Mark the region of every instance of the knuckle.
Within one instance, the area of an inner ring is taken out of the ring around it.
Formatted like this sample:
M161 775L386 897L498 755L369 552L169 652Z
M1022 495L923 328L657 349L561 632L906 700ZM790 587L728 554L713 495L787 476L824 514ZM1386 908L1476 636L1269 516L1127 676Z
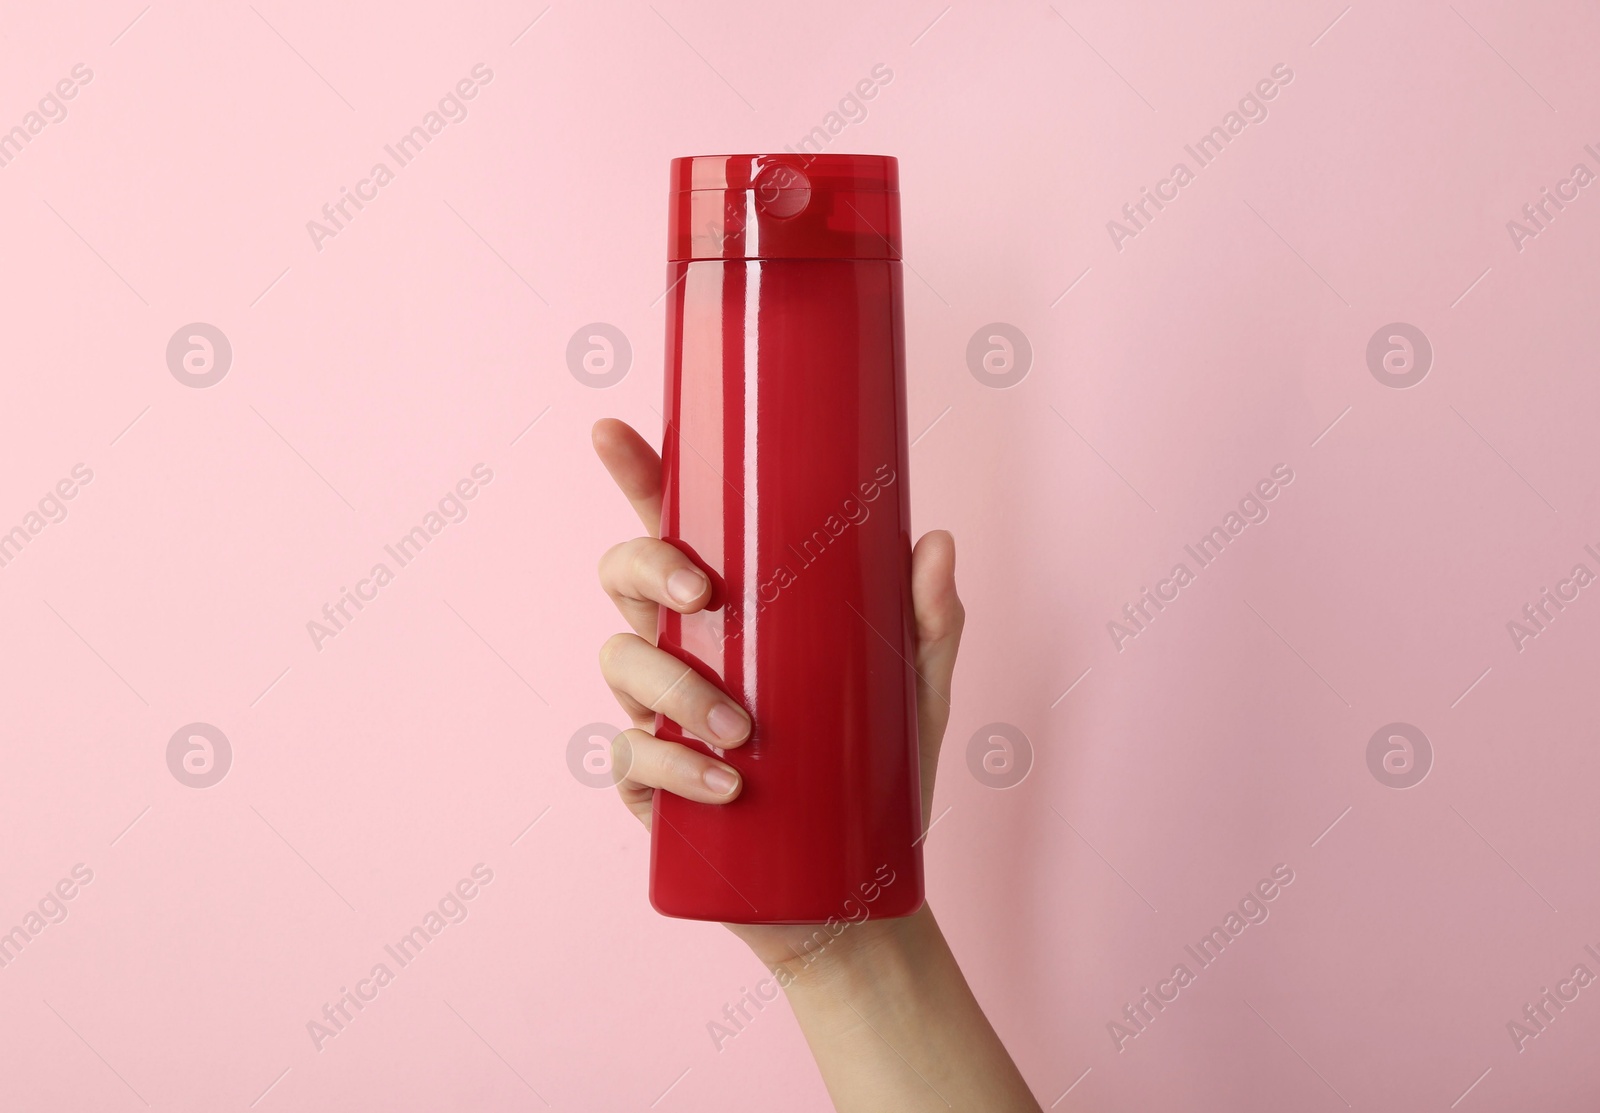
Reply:
M611 677L636 636L625 632L612 635L601 645L598 657L601 670L604 675Z
M642 538L630 554L630 571L635 583L648 583L663 578L663 564L662 555L658 547L664 543L652 539Z
M626 542L613 545L603 551L597 563L597 571L602 581L606 580L609 572L615 565L616 559Z
M635 538L616 543L603 553L599 562L599 572L602 582L609 591L616 591L619 580L625 580L626 574L634 568L636 563L636 555L641 539Z
M633 759L632 741L626 730L613 737L611 745L611 757L613 781L619 783L629 778L632 771Z

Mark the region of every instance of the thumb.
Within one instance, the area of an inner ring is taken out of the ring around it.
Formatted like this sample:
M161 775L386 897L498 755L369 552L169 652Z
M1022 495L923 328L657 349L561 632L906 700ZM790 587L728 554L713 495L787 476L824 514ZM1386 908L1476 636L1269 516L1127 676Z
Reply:
M918 714L924 799L929 801L940 746L950 715L951 683L966 613L955 588L955 542L947 531L933 531L923 536L914 548L912 558L912 593L917 635L916 661Z

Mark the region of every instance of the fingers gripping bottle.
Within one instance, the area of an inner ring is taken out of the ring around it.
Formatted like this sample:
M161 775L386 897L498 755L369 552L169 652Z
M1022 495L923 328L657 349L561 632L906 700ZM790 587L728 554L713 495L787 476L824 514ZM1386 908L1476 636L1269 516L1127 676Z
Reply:
M690 616L662 608L658 645L707 676L753 715L752 735L744 745L719 754L744 778L741 796L727 805L707 805L657 791L652 819L651 902L664 915L747 923L805 923L911 914L923 900L908 485L901 239L897 160L884 156L783 154L678 158L671 165L661 534L708 573L714 589L707 608ZM657 715L657 736L713 752L670 719Z

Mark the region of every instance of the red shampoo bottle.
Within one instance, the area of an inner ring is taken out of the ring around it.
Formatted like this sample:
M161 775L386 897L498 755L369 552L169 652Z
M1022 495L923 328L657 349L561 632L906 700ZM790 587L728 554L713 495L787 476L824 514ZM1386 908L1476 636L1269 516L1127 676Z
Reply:
M658 644L709 678L750 711L754 725L749 742L720 755L742 773L743 792L731 805L705 805L658 791L653 811L650 897L656 910L671 916L748 923L802 923L910 914L922 905L921 811L913 655L901 240L896 159L880 156L783 154L680 158L672 161L666 339L663 534L710 575L714 593L706 610L688 617L663 608ZM657 716L657 736L710 750L669 718Z

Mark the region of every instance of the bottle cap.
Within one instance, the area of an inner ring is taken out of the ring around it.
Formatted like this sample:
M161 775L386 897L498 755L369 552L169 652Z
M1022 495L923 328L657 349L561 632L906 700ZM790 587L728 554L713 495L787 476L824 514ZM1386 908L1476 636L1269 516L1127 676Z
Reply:
M878 155L785 153L682 157L671 160L668 260L727 259L857 259L898 260L902 258L897 159Z

